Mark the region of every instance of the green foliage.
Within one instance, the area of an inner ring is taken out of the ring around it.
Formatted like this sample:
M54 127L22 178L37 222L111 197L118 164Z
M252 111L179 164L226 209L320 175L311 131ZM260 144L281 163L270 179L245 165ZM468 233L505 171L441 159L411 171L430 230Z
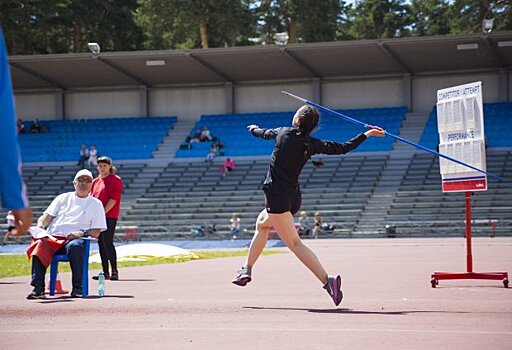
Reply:
M450 8L447 0L412 0L410 7L411 34L417 36L440 35L448 34L450 31Z
M53 1L33 0L24 1L18 0L5 0L0 3L0 17L10 54L35 54L81 52L87 52L87 43L93 41L101 43L102 50L111 51L115 50L120 51L139 49L142 38L142 31L134 24L133 13L137 5L136 0L57 0Z
M108 51L187 49L262 44L273 44L275 33L287 32L289 36L288 44L340 40L393 38L411 35L418 36L473 33L482 33L482 19L494 19L494 31L512 30L512 2L508 0L358 0L349 2L341 0L109 0L1 0L0 5L0 19L10 54L35 54L87 52L87 42L99 42L103 52Z
M365 0L357 3L356 7L349 11L352 22L349 29L350 36L355 39L375 39L401 37L407 35L409 31L407 28L410 23L410 17L408 16L409 6L404 1L398 0Z
M253 34L255 21L253 12L250 7L251 1L212 0L171 0L167 1L153 0L140 0L138 9L135 15L135 21L143 29L146 35L143 45L145 49L180 49L195 48L200 46L207 47L222 47L249 44L248 38ZM201 37L201 24L205 24L206 37Z

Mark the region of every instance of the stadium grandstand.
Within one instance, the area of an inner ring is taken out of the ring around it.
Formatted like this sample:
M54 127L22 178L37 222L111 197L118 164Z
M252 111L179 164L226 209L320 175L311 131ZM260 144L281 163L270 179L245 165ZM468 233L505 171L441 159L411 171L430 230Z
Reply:
M29 131L32 119L38 118L45 127L43 133L26 133L19 136L23 162L23 172L32 206L37 218L57 194L71 190L81 144L96 145L99 154L112 157L125 184L118 239L220 239L229 237L228 222L233 212L239 213L246 237L250 237L257 214L263 208L264 200L261 189L273 143L252 137L245 128L249 123L269 127L290 125L293 112L301 104L279 92L286 90L368 123L381 126L394 134L435 150L439 142L437 129L436 90L479 80L483 82L484 110L488 170L503 179L489 179L489 190L473 193L474 235L512 235L512 32L496 32L484 35L445 36L217 49L162 51L87 53L59 55L11 56L10 61L18 115ZM320 212L324 221L335 226L330 235L342 237L408 236L464 236L464 193L442 193L438 158L388 137L381 140L369 140L348 155L320 157L325 165L319 169L307 164L301 176L304 209L312 217L314 212ZM334 115L323 112L321 123L314 137L342 142L364 130ZM187 137L207 125L216 141L184 144ZM235 171L223 179L218 169L227 156L236 161ZM204 162L212 143L221 140L224 145L213 162ZM194 229L200 226L215 228L208 237L198 237ZM5 232L6 222L2 221L0 228Z

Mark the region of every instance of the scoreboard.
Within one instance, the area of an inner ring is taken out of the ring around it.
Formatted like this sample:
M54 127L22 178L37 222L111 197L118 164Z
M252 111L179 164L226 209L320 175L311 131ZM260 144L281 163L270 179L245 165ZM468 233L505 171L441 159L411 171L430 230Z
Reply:
M485 138L482 93L482 82L476 82L437 90L437 119L439 138L439 153L450 157L479 169L486 171ZM483 191L487 190L487 175L444 158L440 158L440 171L442 179L442 192L454 192Z

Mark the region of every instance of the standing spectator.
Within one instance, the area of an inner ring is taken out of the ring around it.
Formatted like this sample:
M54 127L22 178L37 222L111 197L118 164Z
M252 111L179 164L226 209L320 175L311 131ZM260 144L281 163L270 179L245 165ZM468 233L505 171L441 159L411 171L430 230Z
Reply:
M101 232L106 228L104 212L101 202L89 194L93 178L92 173L85 168L76 173L73 182L76 191L61 194L56 197L37 221L37 228L46 229L50 236L34 239L27 251L27 255L32 258L32 275L31 284L34 288L26 299L44 299L45 274L47 267L51 264L53 257L56 253L68 255L72 272L72 286L71 297L82 297L82 284L85 243L83 237L90 236L98 238Z
M17 229L17 234L22 234L26 232L32 223L32 212L26 194L26 189L21 174L21 156L18 143L18 138L16 130L16 123L15 108L6 48L2 31L0 28L0 139L0 157L1 161L0 172L0 189L1 201L4 208L12 210L14 218L14 225Z
M112 159L103 155L103 157L98 158L98 167L99 175L94 179L91 191L92 196L99 199L102 203L104 207L106 218L107 230L102 233L99 242L99 247L103 271L105 279L118 280L119 276L117 266L117 256L115 247L113 242L115 233L116 226L120 213L120 207L122 191L123 187L122 180L119 176L115 174L116 170L112 163ZM93 279L97 280L100 276L94 276ZM109 262L112 273L109 272Z
M95 145L91 145L90 148L89 152L89 156L88 160L89 168L96 168L98 164L97 159L98 161L98 153L96 148Z
M85 162L88 160L89 156L89 151L84 143L81 146L80 153L80 157L77 165L82 169L86 168L85 167Z
M235 165L234 161L229 158L227 158L224 162L222 168L222 177L225 177L234 169Z
M233 213L232 217L230 219L230 223L229 225L230 229L230 233L232 237L232 240L235 240L237 238L237 234L239 234L240 230L240 218L238 214L237 213Z
M21 240L19 236L18 238L17 230L14 224L15 219L12 211L10 210L9 210L6 217L8 228L7 232L6 233L3 238L2 245L5 245L10 237L14 237L17 243L21 243Z
M23 122L21 118L19 118L17 122L17 130L18 134L24 134L25 132L25 127Z

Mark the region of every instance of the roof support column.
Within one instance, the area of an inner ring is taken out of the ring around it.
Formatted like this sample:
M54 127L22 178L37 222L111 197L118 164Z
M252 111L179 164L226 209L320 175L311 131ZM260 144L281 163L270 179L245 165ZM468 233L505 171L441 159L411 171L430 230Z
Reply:
M318 78L313 78L312 81L311 85L312 89L312 101L316 101L318 104L322 104L321 88L320 79Z
M506 102L509 101L509 86L507 70L506 68L500 68L498 72L498 101L502 102Z
M234 92L233 83L230 81L226 82L225 83L225 113L230 114L234 113Z
M140 116L147 117L149 116L148 101L148 90L147 86L143 85L139 87L139 112Z
M407 73L402 75L402 87L403 105L406 106L408 111L410 112L412 108L412 81L411 74Z
M62 120L66 119L65 110L65 105L63 89L57 89L54 94L54 98L55 118L57 120Z

